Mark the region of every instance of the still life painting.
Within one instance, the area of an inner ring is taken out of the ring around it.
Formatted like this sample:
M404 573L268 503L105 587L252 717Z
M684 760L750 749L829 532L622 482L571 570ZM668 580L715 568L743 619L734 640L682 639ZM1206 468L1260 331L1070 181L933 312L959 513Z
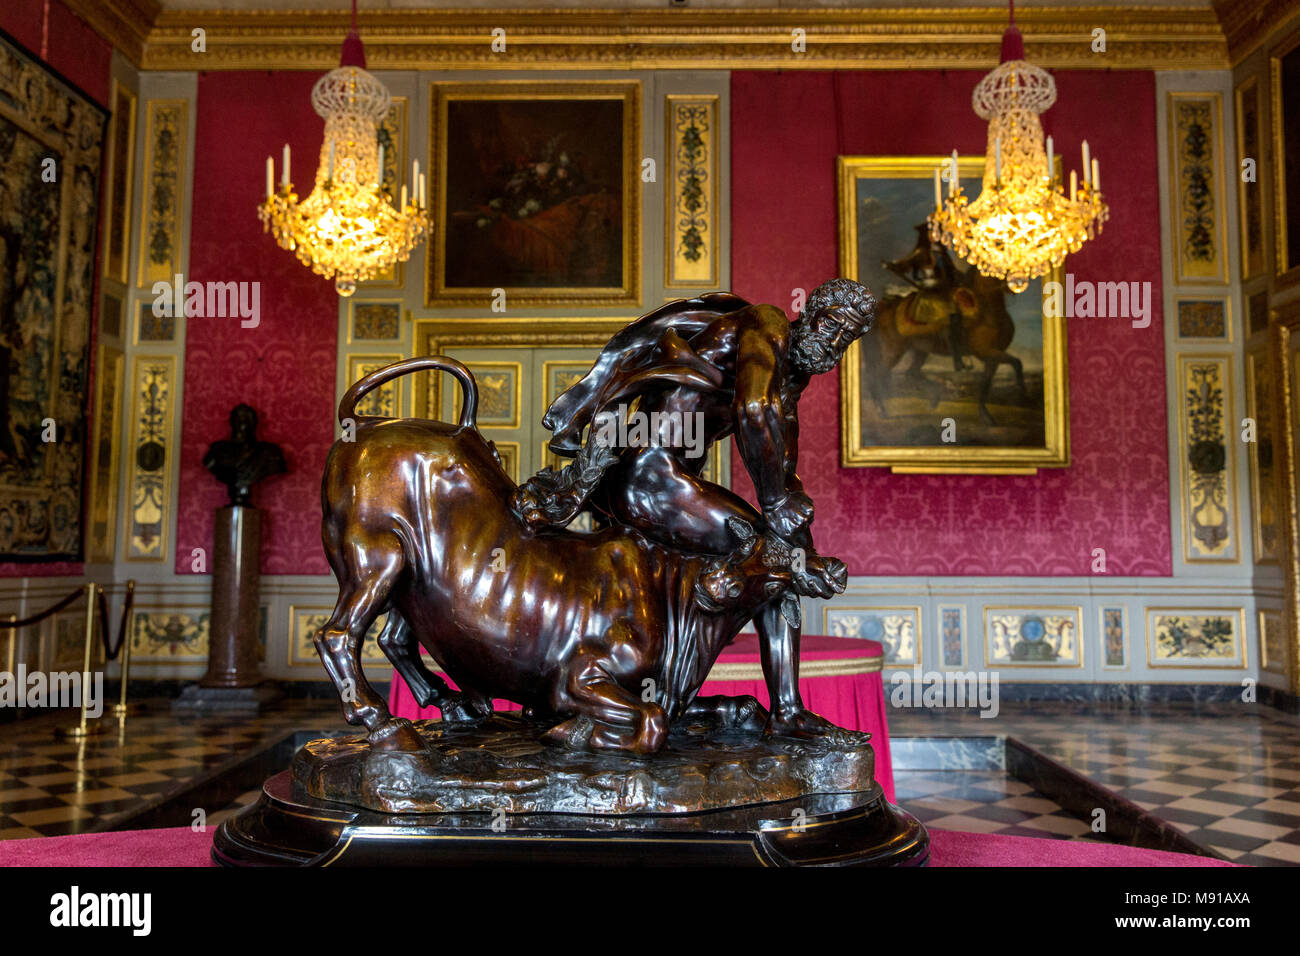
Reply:
M495 289L504 289L511 302L592 304L629 303L638 299L640 89L636 82L618 82L433 84L434 202L436 237L430 263L429 301L487 304Z

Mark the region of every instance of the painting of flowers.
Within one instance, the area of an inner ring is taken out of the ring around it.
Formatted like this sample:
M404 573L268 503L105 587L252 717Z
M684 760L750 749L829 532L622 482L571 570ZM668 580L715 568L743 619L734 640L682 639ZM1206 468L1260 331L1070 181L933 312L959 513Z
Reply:
M639 89L635 83L507 83L434 85L435 188L433 202L437 231L430 266L430 301L489 305L501 289L512 302L612 303L636 301L639 283L636 275L638 222Z

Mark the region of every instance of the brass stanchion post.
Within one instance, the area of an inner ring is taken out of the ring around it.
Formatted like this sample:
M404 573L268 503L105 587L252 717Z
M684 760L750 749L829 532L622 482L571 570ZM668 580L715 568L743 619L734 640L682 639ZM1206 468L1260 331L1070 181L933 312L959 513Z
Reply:
M18 629L12 626L18 619L16 614L9 614L6 619L11 626L4 629L8 632L9 636L7 655L7 672L16 682L16 659L18 639Z
M125 718L131 713L131 706L127 701L127 691L129 676L131 653L131 643L128 620L124 620L121 637L121 670L120 677L121 681L119 701L113 708L114 715L120 718ZM130 579L127 583L126 602L131 602L135 582Z
M91 682L91 665L94 633L95 603L97 585L92 582L85 585L87 606L86 617L86 634L82 677L80 718L79 725L56 728L56 736L63 738L83 739L104 732L102 727L88 722L86 713Z

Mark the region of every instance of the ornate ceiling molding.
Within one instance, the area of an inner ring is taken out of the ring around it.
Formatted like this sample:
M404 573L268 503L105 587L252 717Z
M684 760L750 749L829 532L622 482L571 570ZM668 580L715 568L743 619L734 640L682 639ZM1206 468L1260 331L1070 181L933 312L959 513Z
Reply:
M371 69L673 69L778 68L788 69L945 67L988 68L997 63L1006 14L1003 6L952 10L908 9L460 10L385 9L364 12L358 20ZM1163 7L1033 8L1017 13L1031 59L1044 67L1190 69L1228 67L1228 44L1213 10ZM335 67L349 18L342 12L220 11L163 10L152 21L139 65L150 70L276 69L321 70ZM191 52L191 31L197 26L206 30L206 53ZM1107 53L1092 52L1092 30L1105 28ZM506 53L491 51L492 29L506 30ZM791 44L794 29L806 31L806 52L794 53ZM104 5L115 8L147 4L155 0L110 0ZM77 6L94 6L92 0L74 0Z

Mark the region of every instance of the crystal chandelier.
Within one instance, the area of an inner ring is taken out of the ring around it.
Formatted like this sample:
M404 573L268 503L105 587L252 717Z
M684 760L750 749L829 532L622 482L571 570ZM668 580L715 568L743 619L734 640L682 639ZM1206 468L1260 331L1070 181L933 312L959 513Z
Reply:
M1003 37L1001 64L978 83L972 98L974 111L989 123L981 194L969 203L957 178L957 151L952 154L947 203L942 198L940 170L935 171L935 210L928 218L931 240L942 242L985 275L1005 280L1012 292L1023 292L1030 280L1046 274L1098 233L1109 214L1101 195L1098 160L1090 158L1087 141L1082 144L1083 185L1072 170L1067 193L1055 176L1052 138L1045 140L1038 116L1057 100L1054 79L1045 71L1025 61L1022 36L1014 23L1014 4L1012 0L1011 23Z
M407 258L428 232L424 182L417 160L413 165L410 203L404 183L397 208L383 188L384 148L378 144L378 124L388 113L392 99L385 86L365 69L364 49L356 29L356 2L352 4L352 27L344 42L341 66L322 77L312 89L312 106L326 121L313 190L301 203L289 180L290 149L284 145L282 177L276 190L272 157L267 158L266 200L258 206L258 217L280 246L296 253L299 260L318 274L333 279L339 296L352 296L359 281L375 277Z

